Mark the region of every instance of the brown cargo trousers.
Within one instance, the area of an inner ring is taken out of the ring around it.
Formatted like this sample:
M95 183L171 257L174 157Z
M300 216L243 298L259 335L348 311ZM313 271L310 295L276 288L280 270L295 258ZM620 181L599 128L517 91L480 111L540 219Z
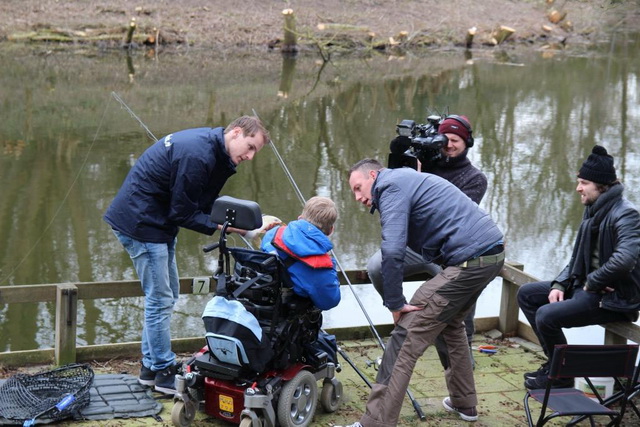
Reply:
M468 342L463 320L487 285L498 275L504 263L504 254L500 260L471 267L452 266L447 267L438 275L421 285L412 298L409 304L425 308L421 310L404 314L392 332L387 344L379 371L368 400L365 413L359 422L365 427L396 427L403 401L413 370L418 359L441 333L444 338L450 358L450 365L445 371L445 378L451 403L455 407L464 408L477 406L477 399Z

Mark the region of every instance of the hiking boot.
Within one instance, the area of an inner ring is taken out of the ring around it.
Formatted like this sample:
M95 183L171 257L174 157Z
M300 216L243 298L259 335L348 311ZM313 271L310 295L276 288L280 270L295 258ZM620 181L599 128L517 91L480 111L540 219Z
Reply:
M155 381L156 373L149 368L147 368L141 361L140 373L138 378L138 382L142 385L152 387L155 385Z
M166 394L173 395L177 392L175 384L175 377L179 370L180 365L176 364L171 366L170 366L161 371L156 372L155 377L155 385L154 390Z
M538 378L536 377L541 376L547 376L548 374L548 368L549 362L546 362L543 364L535 371L528 372L523 375L525 380Z
M458 414L464 421L473 422L477 421L478 417L476 407L460 408L453 407L449 397L446 397L442 402L444 409L449 412L454 412Z
M530 390L537 389L546 389L548 381L552 381L551 388L574 388L574 378L562 378L554 380L549 380L548 376L542 375L535 378L526 379L524 383L525 388Z

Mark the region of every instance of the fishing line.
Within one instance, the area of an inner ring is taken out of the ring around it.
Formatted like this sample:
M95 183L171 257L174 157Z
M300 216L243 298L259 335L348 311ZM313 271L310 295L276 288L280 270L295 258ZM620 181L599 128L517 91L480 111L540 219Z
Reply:
M62 209L80 177L80 175L85 168L90 154L100 132L106 116L107 111L109 106L109 102L107 102L102 116L95 134L87 152L78 171L75 176L70 186L50 221L45 227L42 233L20 261L0 282L1 284L8 280L26 260L42 240L47 232L51 227Z
M384 351L385 346L373 323L360 299L356 293L350 280L345 271L342 267L336 254L333 248L331 252L335 259L338 267L341 271L356 300L367 320L374 336ZM278 160L285 174L289 180L303 206L307 202L303 196L302 193L285 163L272 140L270 145ZM252 110L254 115L259 118L258 114L255 110Z
M333 249L331 253L336 261L337 266L341 271L347 283L360 307L368 322L371 330L384 352L385 346L365 308L355 291L352 284L345 271L342 267ZM287 177L291 183L300 201L304 205L306 201L284 161L280 155L272 140L270 144ZM131 110L117 93L112 92L113 96L146 131L149 136L155 141L158 141L153 134L137 115ZM413 406L420 419L424 420L426 418L419 405L408 388L406 392ZM242 236L247 246L252 247L252 245ZM254 108L254 116L259 117Z
M347 283L369 324L371 330L374 336L383 350L385 350L385 346L361 300L355 291L351 282L341 264L333 249L331 252L335 259L338 267L341 271ZM306 201L288 168L273 141L268 145L270 145L283 170L293 187L302 205L306 204ZM133 111L115 91L112 91L111 94L121 105L140 125L154 141L158 141L155 136L138 116ZM253 112L255 116L260 118L254 108ZM247 246L251 247L251 245L243 238Z
M125 109L140 125L146 132L148 136L152 139L153 142L157 142L159 140L155 136L144 123L128 106L116 92L112 90L111 94L121 105Z
M274 144L272 140L270 145L284 172L287 177L295 190L296 194L300 201L303 206L305 205L306 201L295 181L292 175L288 169L283 159ZM259 117L254 109L253 110L254 116Z
M133 118L137 121L142 128L146 131L147 135L151 138L153 142L157 142L159 140L155 136L139 117L135 113L115 91L112 91L111 94L121 105L130 115ZM249 248L253 249L253 247L244 236L238 233L240 237Z
M356 293L352 284L341 264L334 250L332 248L331 253L336 261L337 266L340 270L354 297L360 307L368 322L370 328L373 334L383 351L387 350L385 346L361 300ZM285 174L289 180L303 206L306 202L302 194L302 193L285 163L278 151L272 139L270 145L276 156ZM410 400L417 414L421 420L425 420L426 417L417 401L408 387L406 393ZM254 108L252 109L254 116L259 118L259 116Z

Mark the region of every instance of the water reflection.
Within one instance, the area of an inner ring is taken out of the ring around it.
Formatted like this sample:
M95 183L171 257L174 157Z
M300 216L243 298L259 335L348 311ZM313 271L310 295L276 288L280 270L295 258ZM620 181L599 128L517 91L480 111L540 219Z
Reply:
M445 108L471 117L476 143L469 156L489 177L489 189L482 205L505 231L509 259L525 263L525 270L541 278L552 278L567 260L583 210L575 191L575 172L594 144L603 143L615 158L619 175L627 187L627 197L640 205L637 189L640 178L640 148L632 139L640 133L639 91L638 37L625 36L606 48L576 57L528 55L508 51L500 61L478 52L472 62L457 52L424 57L343 59L328 63L316 63L315 58L264 56L248 67L246 58L194 57L99 56L93 58L63 54L19 57L3 54L0 78L4 96L0 108L0 175L2 184L0 211L0 285L130 279L135 277L130 261L101 218L133 162L151 142L143 130L109 95L116 90L157 137L188 127L225 125L231 119L255 108L271 130L273 140L305 197L317 194L333 197L342 212L333 238L343 268L362 268L379 243L379 221L354 202L344 176L350 164L370 155L384 161L398 121L405 118L423 122L428 112ZM297 217L301 205L273 154L266 150L253 162L243 165L225 187L225 194L256 200L265 212L287 220ZM142 314L140 298L80 301L79 345L138 339ZM0 305L0 351L53 346L54 305L49 303ZM215 255L203 255L200 248L211 240L185 229L179 234L178 260L181 276L207 275ZM204 296L181 297L172 327L174 336L192 336L202 331L200 317ZM382 311L372 295L363 297L374 313ZM328 321L341 323L345 314L330 313Z

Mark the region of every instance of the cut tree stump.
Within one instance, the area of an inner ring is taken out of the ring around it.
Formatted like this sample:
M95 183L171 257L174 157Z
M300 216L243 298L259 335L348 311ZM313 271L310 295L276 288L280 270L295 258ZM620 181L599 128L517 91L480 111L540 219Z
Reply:
M466 38L465 41L465 45L467 49L471 48L472 44L473 44L473 40L475 36L477 31L477 27L472 27L467 30Z
M566 11L562 12L558 12L560 11L553 9L555 10L551 10L548 14L548 18L551 23L556 24L565 19L567 13Z
M133 17L130 22L129 25L126 40L126 42L125 42L127 46L131 46L133 39L133 35L135 31L136 27L136 19L137 18Z
M495 41L495 45L499 45L502 43L515 32L515 29L505 26L500 26L499 28L494 31L493 38Z
M281 12L284 18L283 32L284 31L283 43L281 49L282 52L287 52L289 53L298 51L296 28L295 19L294 13L292 9L285 9Z

